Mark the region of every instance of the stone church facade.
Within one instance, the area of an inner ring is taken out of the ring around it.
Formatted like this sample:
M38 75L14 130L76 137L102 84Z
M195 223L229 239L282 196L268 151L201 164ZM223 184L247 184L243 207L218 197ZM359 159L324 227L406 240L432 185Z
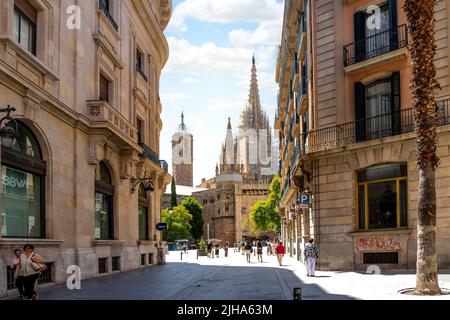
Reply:
M230 117L228 121L225 141L221 149L220 162L216 167L216 174L214 178L203 181L201 186L208 189L192 194L204 207L205 228L204 232L205 238L216 239L223 241L236 242L244 238L250 239L260 236L253 233L251 222L243 223L249 218L250 210L254 203L267 197L271 180L277 167L276 165L278 156L276 150L272 145L271 130L267 115L261 107L257 78L255 59L253 58L249 96L248 102L242 111L236 137L234 137Z

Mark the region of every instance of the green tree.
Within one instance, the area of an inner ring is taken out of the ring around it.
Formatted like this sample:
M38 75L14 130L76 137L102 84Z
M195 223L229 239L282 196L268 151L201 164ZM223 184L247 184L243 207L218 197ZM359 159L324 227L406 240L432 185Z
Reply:
M191 227L190 223L192 219L192 216L187 210L184 206L180 205L173 208L172 213L168 209L162 210L162 221L167 223L167 230L163 232L163 236L164 240L169 241L173 241L179 239L184 239L188 238L190 233Z
M192 238L196 241L202 237L203 233L204 220L202 214L203 210L203 206L193 197L191 196L186 198L182 201L181 205L185 207L192 216L192 224L191 232Z
M436 49L434 25L435 21L434 12L436 0L406 0L404 6L408 24L408 29L412 39L409 46L412 62L412 74L411 87L413 94L413 102L416 138L416 148L417 152L416 163L419 170L419 183L417 233L416 294L439 294L441 291L438 283L436 243L436 204L435 171L439 163L439 159L436 152L437 144L437 111L434 92L439 86L436 77L436 71L434 60Z
M272 180L269 191L268 197L264 200L260 200L255 203L252 207L250 213L250 219L252 223L252 228L254 232L278 231L281 226L281 222L276 210L280 199L280 186L278 174L276 174Z
M174 177L172 175L171 188L171 207L173 208L177 206L177 201L176 186Z

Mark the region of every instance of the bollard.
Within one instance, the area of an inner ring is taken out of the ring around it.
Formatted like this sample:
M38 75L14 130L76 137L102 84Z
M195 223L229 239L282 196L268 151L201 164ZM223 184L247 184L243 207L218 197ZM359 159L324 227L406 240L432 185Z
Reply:
M180 258L182 261L182 258L183 252L180 252Z
M197 254L197 261L199 256L198 250L196 250Z
M301 298L301 294L302 288L298 287L296 288L294 288L293 296L293 300L302 300Z

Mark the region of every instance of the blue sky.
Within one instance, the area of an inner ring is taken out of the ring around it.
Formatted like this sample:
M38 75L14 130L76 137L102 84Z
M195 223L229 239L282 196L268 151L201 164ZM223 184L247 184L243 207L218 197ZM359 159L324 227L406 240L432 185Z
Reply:
M219 159L220 147L225 137L227 122L227 118L231 116L232 126L235 131L241 113L248 99L250 80L252 55L255 54L261 100L261 104L268 114L272 125L275 111L277 86L275 82L276 52L280 42L284 2L279 0L174 0L172 18L165 32L169 45L169 59L162 72L160 86L160 94L163 107L162 117L163 125L160 141L160 158L169 162L171 172L171 137L180 123L180 113L184 111L186 125L194 137L194 185L198 185L202 178L212 178L215 173L215 166Z

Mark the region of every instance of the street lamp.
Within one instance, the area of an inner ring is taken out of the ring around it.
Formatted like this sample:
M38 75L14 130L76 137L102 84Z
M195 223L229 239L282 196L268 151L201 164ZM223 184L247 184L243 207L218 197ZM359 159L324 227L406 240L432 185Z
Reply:
M18 136L18 126L17 121L13 119L10 115L11 111L12 112L17 110L13 107L7 104L7 108L0 109L0 112L5 112L8 114L0 120L0 136L1 144L8 148L12 147L16 142L16 140ZM14 125L14 127L8 126L8 125L11 121ZM1 127L4 121L6 121L6 125L3 127Z

